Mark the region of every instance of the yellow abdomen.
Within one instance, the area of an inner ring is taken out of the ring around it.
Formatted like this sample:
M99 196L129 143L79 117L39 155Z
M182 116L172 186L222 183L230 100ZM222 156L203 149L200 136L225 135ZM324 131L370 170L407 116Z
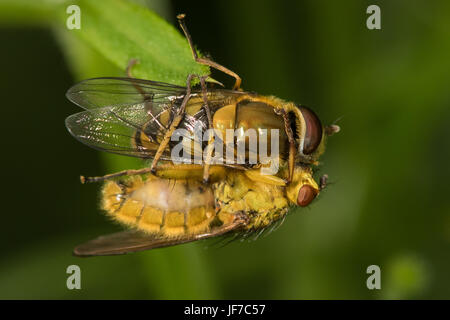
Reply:
M211 189L204 186L199 182L191 180L173 180L161 179L148 175L144 181L140 176L131 177L124 182L108 181L103 188L103 209L117 221L147 232L160 234L169 237L175 237L188 234L197 234L208 230L211 223L215 216L214 194Z

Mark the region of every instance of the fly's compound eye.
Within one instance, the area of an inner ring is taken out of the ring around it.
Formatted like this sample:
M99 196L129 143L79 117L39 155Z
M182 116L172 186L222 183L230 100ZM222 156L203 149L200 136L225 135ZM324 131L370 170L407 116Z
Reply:
M310 185L306 184L299 189L299 190L297 198L297 205L303 207L307 206L314 200L318 193L319 192Z
M322 139L322 125L317 115L313 111L306 107L300 106L299 108L302 114L306 124L306 128L303 149L303 154L307 155L313 153L318 147Z

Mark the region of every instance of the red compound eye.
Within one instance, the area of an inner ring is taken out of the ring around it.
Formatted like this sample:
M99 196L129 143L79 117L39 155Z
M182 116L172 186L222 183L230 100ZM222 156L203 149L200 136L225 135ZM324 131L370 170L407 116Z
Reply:
M311 186L309 185L305 185L300 188L300 189L298 193L297 200L297 204L302 207L304 207L310 204L318 194L318 191Z
M313 111L306 107L300 106L299 108L302 114L306 124L305 138L304 143L303 150L303 154L311 154L316 150L320 143L322 139L322 125L317 115Z

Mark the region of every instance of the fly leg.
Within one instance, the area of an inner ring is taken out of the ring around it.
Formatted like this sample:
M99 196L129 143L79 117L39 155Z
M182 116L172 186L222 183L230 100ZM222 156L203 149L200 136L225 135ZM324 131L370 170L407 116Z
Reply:
M154 94L146 93L144 89L137 83L133 82L131 82L138 92L143 96L144 108L146 110L147 114L151 116L153 118L152 120L156 121L160 127L164 130L167 130L167 128L153 116L153 102ZM139 63L139 60L132 58L134 59L130 59L126 68L126 72L127 76L131 79L136 79L136 78L132 76L131 70L135 65ZM143 132L151 142L152 139L147 133Z
M178 126L182 120L185 114L186 105L190 98L191 92L191 82L194 75L190 74L187 78L186 88L186 92L183 99L182 103L174 118L165 134L163 139L158 148L154 158L153 159L150 169L152 173L155 173L158 162L166 148L170 140L173 133Z
M174 164L169 162L158 165L158 166L155 176L162 179L191 180L201 182L203 179L203 174L204 166L197 164ZM211 182L215 182L225 178L227 173L228 173L228 169L223 166L214 166L216 165L210 167L209 174L209 178Z
M126 170L111 174L106 174L108 175L102 176L90 177L80 176L80 180L82 184L88 183L105 181L111 179L122 176L136 175L148 173L150 172L150 168L142 168L144 169L132 170ZM126 70L128 77L133 78L131 72L131 68L139 61L136 59L131 59L128 64ZM149 101L151 104L151 97L146 94L141 87L137 84L133 83L134 87L143 95L145 102Z
M135 65L139 63L139 60L134 58L130 59L126 68L126 73L129 78L134 78L131 72L131 70Z
M264 183L268 185L283 186L283 188L287 184L285 180L281 178L274 175L263 175L259 169L249 169L243 172L250 180L257 182L261 182Z
M136 89L143 97L146 104L146 107L148 111L147 103L151 104L153 97L152 95L145 93L141 86L140 86L136 83L132 82L133 85ZM126 68L126 73L128 77L132 79L137 79L132 75L131 70L135 65L139 63L139 60L138 60L134 58L132 59L130 59Z
M135 79L136 78L132 76L131 70L133 67L134 66L140 62L137 59L133 58L134 59L130 59L126 68L126 73L129 78ZM136 90L143 95L145 101L146 100L147 100L148 95L146 95L144 91L138 84L134 83L132 83Z
M296 151L294 135L291 127L289 118L285 111L282 108L280 111L276 111L276 113L280 114L283 118L286 133L288 138L289 144L289 148L288 169L288 177L287 181L291 183L293 176L294 172L295 160L295 155Z
M208 123L208 127L210 135L208 139L208 143L206 151L207 153L205 161L204 169L203 174L203 182L206 183L209 181L209 172L212 156L212 152L214 148L214 141L215 137L214 137L212 120L211 113L208 103L207 94L207 89L205 79L205 77L200 77L200 81L202 90L202 95L204 104L203 104L207 117Z
M236 90L240 90L240 87L242 80L239 75L225 67L209 59L203 58L198 57L197 53L194 47L191 35L189 34L188 30L184 21L185 14L178 14L177 18L182 29L188 41L194 60L198 63L209 66L213 68L223 72L228 75L235 78L235 83L233 89Z
M204 166L193 164L181 164L175 165L171 163L165 163L159 165L154 176L159 178L172 180L171 179L179 180L178 179L202 181L203 177ZM81 183L91 183L104 181L123 176L139 175L146 174L151 172L150 168L142 168L144 169L132 170L126 170L102 176L90 177L80 176ZM224 178L228 172L226 167L221 166L212 166L209 171L209 176L212 181L217 181Z
M82 184L96 182L104 181L118 177L128 175L138 175L148 173L150 172L150 168L142 168L144 169L132 170L126 170L115 173L97 177L90 177L80 176L80 180Z

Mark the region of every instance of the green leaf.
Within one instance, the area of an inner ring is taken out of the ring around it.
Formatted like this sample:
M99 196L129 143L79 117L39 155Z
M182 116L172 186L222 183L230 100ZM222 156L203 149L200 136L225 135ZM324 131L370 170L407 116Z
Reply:
M5 26L31 26L47 24L54 20L55 14L58 10L62 8L61 3L56 4L56 1L46 0L37 0L33 1L25 0L0 0L0 25Z
M77 79L108 75L124 75L124 70L130 58L139 58L140 64L133 67L132 73L136 77L161 81L183 85L188 74L208 74L208 69L195 63L186 40L176 29L147 9L122 1L109 1L106 9L102 3L91 1L85 6L88 1L79 1L82 18L81 30L71 31L54 28L72 70ZM206 260L195 245L185 247L146 253L136 255L142 264L151 298L203 298L216 296L213 282L207 271ZM142 160L103 153L101 156L107 173L142 166ZM184 266L190 261L189 267Z
M209 75L209 68L197 64L194 60L187 42L181 32L147 8L128 1L118 0L101 1L85 0L65 2L54 2L50 0L36 0L35 2L19 0L15 2L9 0L0 4L0 10L14 16L10 24L16 24L19 19L20 26L30 17L35 17L33 24L47 25L51 27L62 49L75 80L104 76L124 76L126 67L130 59L138 59L140 63L132 68L133 77L184 85L188 74ZM140 277L145 284L150 298L204 298L221 296L215 292L215 285L207 266L207 261L196 245L192 244L182 247L133 255L133 261L141 261L144 278ZM95 174L103 174L142 166L142 160L103 153L99 154L106 170ZM66 26L66 19L70 16L66 12L67 5L77 4L81 11L81 30L69 30ZM114 258L125 265L130 256ZM4 21L9 22L6 16Z
M166 82L181 85L185 85L188 74L209 75L209 68L195 62L193 58L187 41L180 31L153 12L146 8L133 2L121 0L99 1L86 0L57 2L48 0L26 1L21 0L15 1L7 0L0 3L0 13L3 23L9 23L39 22L52 25L63 38L75 36L97 52L103 58L124 72L128 63L132 59L138 59L140 63L132 68L133 77ZM66 26L66 22L70 15L66 12L67 6L77 4L80 9L80 29L69 30ZM111 76L114 74L105 74L102 76Z
M94 1L82 0L77 3L81 10L81 30L66 30L75 34L91 46L109 61L124 70L131 59L139 59L139 64L132 69L134 77L161 81L180 85L184 85L188 74L206 75L210 72L207 67L199 65L194 61L186 39L171 25L150 10L130 2L120 0L108 1Z

